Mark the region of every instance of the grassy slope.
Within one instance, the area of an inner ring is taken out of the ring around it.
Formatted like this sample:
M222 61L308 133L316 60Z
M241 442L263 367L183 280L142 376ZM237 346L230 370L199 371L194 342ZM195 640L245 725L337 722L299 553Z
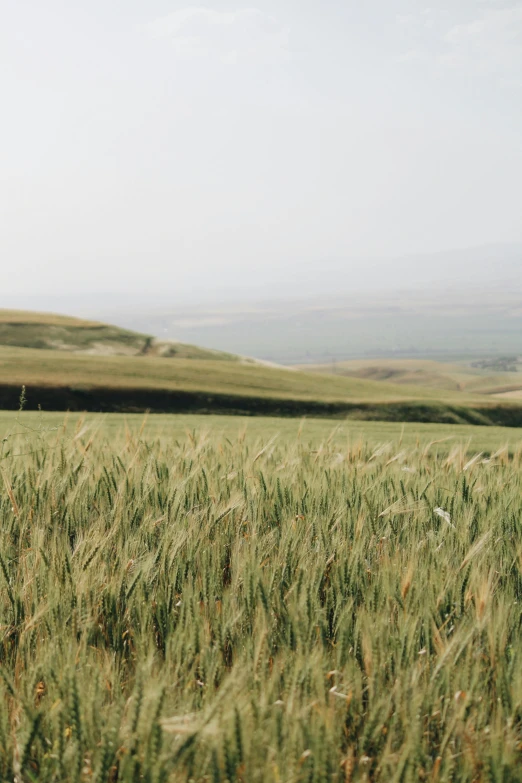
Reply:
M66 315L51 313L43 313L32 311L18 310L0 309L0 324L5 325L20 325L57 326L70 329L79 329L100 326L100 322L78 318Z
M172 341L168 342L156 340L147 335L106 324L55 314L5 310L0 310L0 345L21 348L31 348L41 350L50 350L73 353L85 353L95 355L121 355L134 356L144 354L172 358L216 359L235 360L233 355L209 349L205 349Z
M482 404L479 396L434 384L422 386L414 373L409 372L410 384L396 383L364 377L346 377L278 368L191 346L154 343L146 336L105 325L63 317L0 311L0 407L14 408L21 385L28 387L29 406L50 409L136 411L150 408L159 412L244 412L267 415L328 415L393 420L436 421L511 424L522 423L522 410L510 402L497 402L494 411ZM52 335L53 350L46 349Z
M522 391L521 387L516 389L513 389L505 391L495 393L495 398L498 399L512 400L513 401L522 400Z
M171 362L156 357L88 356L62 352L0 347L0 375L12 384L41 385L47 386L66 385L92 387L135 388L197 391L222 394L242 394L248 396L274 396L307 400L335 401L356 400L394 401L417 399L439 399L440 395L436 390L402 386L354 378L333 377L234 361L224 361L181 359ZM450 392L444 397L457 399L457 395Z
M474 367L469 363L452 363L421 359L377 359L367 360L354 360L342 362L311 365L302 365L302 368L309 372L380 381L397 384L415 385L436 390L462 392L467 395L486 394L490 395L522 388L522 372L495 372Z
M71 351L82 351L91 349L95 346L103 344L129 352L138 352L144 349L147 344L147 336L101 323L53 314L18 311L0 310L0 344L39 349L47 348Z
M29 407L50 410L137 411L149 409L159 412L246 413L260 415L351 416L355 418L412 421L497 424L520 426L522 422L522 408L510 402L482 403L480 398L449 392L390 384L353 378L334 377L237 362L180 359L171 361L153 357L90 356L61 352L0 347L0 408L12 409L16 407L21 385L27 386Z

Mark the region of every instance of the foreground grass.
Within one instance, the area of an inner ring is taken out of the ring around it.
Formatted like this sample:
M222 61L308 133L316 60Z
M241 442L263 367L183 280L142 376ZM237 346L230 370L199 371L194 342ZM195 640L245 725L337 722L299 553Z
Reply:
M70 419L66 429L49 430L58 420L44 418L42 426L24 415L17 426L8 416L1 466L5 488L1 496L0 685L4 708L0 713L0 780L37 781L509 781L522 780L522 544L521 450L504 448L506 430L489 457L469 455L466 445L426 444L432 430L395 434L379 446L316 423L269 422L263 437L237 422L210 422L211 432L194 429L196 418L151 417L149 421Z
M478 453L488 456L502 448L511 455L522 448L522 428L409 422L355 421L350 419L333 421L317 418L291 418L209 415L157 414L75 414L25 411L21 417L18 413L0 410L0 434L11 432L28 433L30 443L35 444L35 433L47 434L45 443L50 446L61 442L62 427L66 428L66 435L79 427L89 433L89 437L121 438L126 429L136 434L141 431L147 441L154 440L168 447L174 441L183 441L192 435L206 436L215 442L244 440L253 449L259 439L273 439L278 443L295 442L299 437L314 449L329 448L340 450L353 448L363 443L368 447L400 450L402 448L425 450L428 446L432 455L447 455L456 449L472 456Z

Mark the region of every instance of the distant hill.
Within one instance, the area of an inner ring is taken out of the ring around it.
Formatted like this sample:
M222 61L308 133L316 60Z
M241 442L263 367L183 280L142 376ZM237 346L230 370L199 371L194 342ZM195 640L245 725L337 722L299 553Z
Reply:
M149 335L92 320L87 320L56 314L14 310L0 310L0 345L23 348L87 354L95 356L153 356L171 358L225 360L230 361L239 359L231 354L172 341L159 340Z
M252 282L240 289L221 280L208 292L204 284L185 291L167 286L153 292L80 292L69 295L9 298L2 297L3 306L64 310L76 315L115 324L138 333L176 341L288 365L384 357L444 359L451 362L463 358L478 359L508 355L522 355L522 244L495 245L394 258L373 259L327 258L303 265L280 281L267 279L262 287Z
M415 386L434 390L459 392L464 395L483 395L495 398L516 399L522 398L522 358L515 355L472 361L465 361L450 363L430 360L408 359L377 359L357 360L301 366L308 372L363 379L402 385Z

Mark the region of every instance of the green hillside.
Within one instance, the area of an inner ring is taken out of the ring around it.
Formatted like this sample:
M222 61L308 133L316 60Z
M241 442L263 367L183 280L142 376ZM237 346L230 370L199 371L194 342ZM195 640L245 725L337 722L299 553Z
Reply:
M147 355L168 358L222 359L233 360L233 355L210 349L205 349L173 341L160 341L148 335L120 328L112 325L55 314L10 310L0 310L0 345L15 347L97 355L119 356L136 356Z
M333 401L370 399L381 400L438 399L442 396L437 390L342 376L331 376L234 360L199 358L190 359L183 357L168 361L156 356L137 356L96 355L0 346L0 369L2 377L16 384L39 385L69 384L75 386L103 386L115 388L143 388L214 392L223 394L268 395L313 400ZM448 400L460 399L460 395L448 391L443 397Z
M21 387L26 386L28 408L49 410L134 411L150 410L167 413L227 413L272 416L328 416L372 420L433 422L520 426L522 422L522 409L515 401L493 400L477 393L412 382L403 383L339 374L335 375L272 366L222 353L179 344L165 344L143 335L111 326L61 317L3 311L0 319L0 408L13 409L17 407Z

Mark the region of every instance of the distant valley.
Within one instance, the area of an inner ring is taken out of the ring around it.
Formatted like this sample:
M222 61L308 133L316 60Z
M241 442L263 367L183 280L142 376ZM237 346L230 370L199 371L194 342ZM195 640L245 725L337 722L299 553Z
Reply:
M115 322L123 326L155 335L286 364L316 363L370 357L399 357L450 359L522 354L522 294L520 289L471 288L462 290L426 290L399 292L381 296L367 294L280 300L214 305L116 309L107 314Z

